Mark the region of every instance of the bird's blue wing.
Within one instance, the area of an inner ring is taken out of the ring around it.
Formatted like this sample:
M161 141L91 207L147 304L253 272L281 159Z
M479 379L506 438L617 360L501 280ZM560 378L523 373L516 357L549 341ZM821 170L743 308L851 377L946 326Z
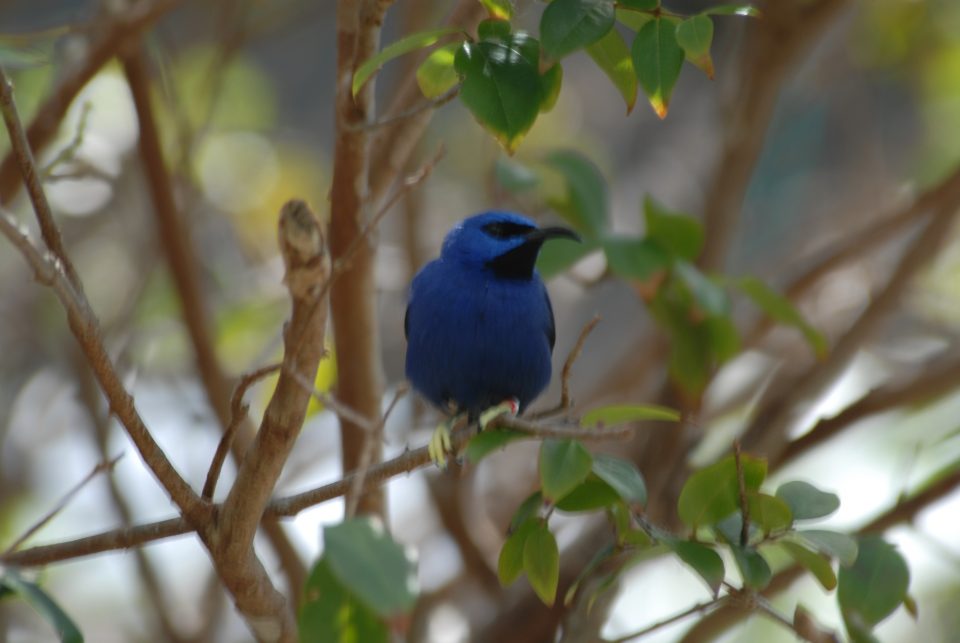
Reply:
M554 315L551 302L545 286L541 284L544 298L545 299L548 313L546 332L551 354L552 354L554 348L556 336Z

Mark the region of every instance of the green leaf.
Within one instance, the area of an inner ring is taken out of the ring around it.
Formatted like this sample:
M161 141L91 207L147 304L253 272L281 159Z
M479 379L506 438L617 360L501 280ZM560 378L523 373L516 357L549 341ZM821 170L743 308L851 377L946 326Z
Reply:
M615 9L613 0L553 0L542 13L540 24L540 34L545 52L554 59L559 59L575 50L597 41L612 29L615 22Z
M730 547L744 582L746 586L758 590L762 590L769 584L772 577L772 570L763 556L752 547L742 547L731 543Z
M559 64L555 64L541 75L541 102L539 107L540 113L545 113L552 110L558 100L562 84L563 74L563 67Z
M677 42L675 23L669 19L657 17L640 28L631 48L634 65L639 81L654 110L661 119L666 117L673 88L679 76L685 56L684 52Z
M370 608L382 617L389 617L405 613L414 605L418 592L415 562L410 559L403 547L392 539L378 520L362 517L324 528L324 558L339 581Z
M343 585L333 573L326 559L321 559L315 564L305 585L303 603L299 610L298 620L300 640L304 642L321 641L336 643L352 643L361 641L373 643L387 643L390 639L387 625Z
M761 493L750 493L748 497L750 520L767 533L785 530L790 527L793 518L790 507L780 498Z
M856 541L847 534L826 530L802 530L794 532L793 536L800 539L800 541L811 546L818 551L838 559L841 565L848 566L853 565L858 555L858 546Z
M0 568L0 588L4 588L17 594L54 628L60 640L64 643L82 643L84 639L79 629L73 621L60 607L40 586L25 579L15 570L8 568L4 569Z
M844 616L855 615L869 626L874 626L889 616L906 599L909 583L909 570L905 561L896 548L878 536L868 536L860 539L857 559L851 567L841 567L838 581L838 600Z
M592 59L611 81L623 97L627 108L627 114L631 113L636 102L638 83L630 51L620 33L615 29L610 29L601 39L587 46L586 51Z
M724 562L717 552L705 545L695 542L672 539L668 539L663 542L679 556L681 560L701 576L716 597L725 576Z
M603 247L607 262L611 271L620 277L642 281L647 281L664 272L670 267L670 258L660 245L649 239L634 239L619 237L615 237L604 240Z
M732 283L752 300L754 304L772 319L783 324L794 327L799 330L818 357L823 357L827 351L827 342L823 335L809 323L806 319L794 306L791 301L771 288L760 279L748 276L737 279Z
M710 349L717 364L723 364L740 352L740 338L736 325L729 315L721 317L710 317L702 322L703 330L707 337Z
M541 486L544 496L548 499L555 502L563 497L586 479L590 472L593 459L591 455L583 445L574 440L560 440L548 439L543 441L540 450L539 463Z
M697 309L709 317L721 317L729 314L730 306L729 298L724 290L701 272L692 264L682 261L677 261L674 266L674 270L677 275L688 288L695 302Z
M48 64L52 61L55 49L60 38L72 30L67 26L58 26L52 28L31 32L0 35L0 65L9 70L30 68Z
M523 559L524 545L529 534L533 532L541 521L537 519L528 519L519 526L507 539L501 549L498 561L498 576L501 586L505 587L513 583L523 571L524 566Z
M555 602L559 577L559 550L555 539L545 522L539 521L526 538L523 550L523 568L534 591L547 606L552 606Z
M709 15L736 15L752 17L760 17L761 13L757 8L747 4L726 4L712 7L702 12Z
M558 238L543 246L537 259L536 268L543 279L549 279L564 272L584 257L597 249L597 245L589 241L578 243L568 239Z
M643 477L636 465L632 462L604 454L595 454L593 458L592 472L616 491L620 498L629 503L634 504L645 505L647 501L647 491Z
M636 33L645 25L653 19L653 15L650 13L625 9L618 7L615 13L617 21L624 25Z
M660 0L619 0L618 4L623 7L626 7L634 10L647 11L655 9L660 6Z
M528 520L536 517L543 504L543 496L540 491L536 491L525 499L518 508L511 519L510 528L510 533L515 532L523 524Z
M502 448L511 442L530 437L525 434L517 431L503 429L490 429L479 433L470 440L465 451L465 456L468 461L474 464L478 463L489 454Z
M501 41L509 39L511 31L511 25L508 21L494 18L481 21L478 25L477 29L478 35L481 40Z
M782 484L776 491L776 496L784 501L791 509L794 520L807 520L820 518L830 515L840 507L840 498L835 494L822 491L810 484L802 481L793 481Z
M511 0L479 0L482 6L486 8L492 18L503 20L509 20L513 15L513 6Z
M508 152L512 153L535 121L541 106L541 87L539 71L539 43L524 32L518 32L503 40L486 40L475 43L464 43L455 56L455 68L463 80L460 95L462 101L482 126L490 132Z
M610 507L620 500L620 495L611 485L596 475L589 475L583 482L556 502L556 508L562 511L570 512L593 511Z
M460 32L460 29L453 27L445 27L418 32L405 37L385 47L380 51L363 62L355 71L352 83L352 92L355 97L363 86L386 62L405 54L434 44L442 37Z
M560 173L565 183L565 201L557 203L552 202L551 206L578 230L587 236L596 238L602 234L606 227L609 208L609 201L607 183L601 172L593 162L580 152L573 150L558 150L548 154L544 160L545 164Z
M694 473L687 481L682 489L678 502L678 512L684 523L693 528L718 522L739 508L739 487L734 457L730 456L718 462ZM743 470L745 490L749 492L758 490L766 474L767 465L766 460L743 455L741 459Z
M714 67L710 52L714 29L713 21L708 15L700 14L682 21L677 27L676 34L677 41L685 53L686 59L699 68L710 78L714 78Z
M663 406L652 404L644 405L613 405L590 410L583 415L580 421L581 427L588 428L594 427L598 428L615 426L630 422L648 420L679 422L681 418L680 411Z
M837 586L837 578L828 558L797 543L785 540L779 542L794 561L812 573L823 587L830 592Z
M416 73L417 84L426 98L433 99L438 98L446 93L459 83L459 77L454 66L455 55L462 45L459 41L436 48L419 66Z
M672 254L688 261L693 261L699 256L704 242L704 232L702 224L695 218L668 211L660 204L648 195L644 201L644 216L647 236L653 239Z

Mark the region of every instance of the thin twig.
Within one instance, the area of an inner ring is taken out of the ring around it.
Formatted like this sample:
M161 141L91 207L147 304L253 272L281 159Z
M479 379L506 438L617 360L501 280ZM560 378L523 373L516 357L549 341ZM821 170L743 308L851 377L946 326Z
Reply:
M311 382L302 376L294 372L289 372L294 381L306 391L318 402L334 411L337 415L345 418L352 422L367 433L372 433L377 430L378 424L370 420L351 407L345 404L332 395L315 388Z
M5 557L13 552L28 539L48 523L67 506L80 491L99 474L111 471L119 460L123 457L122 453L107 461L98 463L86 476L73 487L58 501L54 507L33 524L6 549L0 556Z
M243 398L250 386L272 373L280 369L282 365L278 363L262 367L243 376L235 389L231 402L231 419L219 442L210 466L201 494L201 498L208 501L212 499L223 465L232 445L232 441L237 429L247 415L250 406L243 403Z
M74 289L82 291L79 276L68 255L41 183L41 179L35 160L20 119L13 94L13 87L4 70L0 66L0 107L20 173L27 190L41 233L42 238L47 247L60 262L67 277Z
M571 377L573 367L581 352L587 338L602 319L598 313L584 325L576 342L568 354L561 372L561 395L558 405L550 409L531 414L530 419L539 419L553 416L568 411L572 405L572 399L570 393L569 381Z
M615 639L605 640L604 643L625 643L643 637L663 628L695 614L705 612L720 606L729 600L729 596L723 596L713 600L699 603L686 610L642 629Z
M41 180L47 180L54 178L63 178L62 175L54 177L53 172L60 165L75 160L76 155L83 143L89 116L92 110L92 103L89 101L84 101L73 138L67 145L60 150L54 158L41 169Z
M375 440L381 439L386 422L398 402L407 391L405 385L397 388L393 397L376 428L365 435L365 442L359 465L350 491L346 496L346 505L345 516L348 520L355 515L360 496L373 455Z
M437 98L432 100L423 102L395 115L393 115L371 122L355 125L350 125L345 128L351 131L370 131L395 124L426 111L436 109L448 103L455 98L459 93L460 89L459 85Z
M745 480L744 472L741 459L741 446L739 440L735 440L733 445L734 457L738 486L738 493L742 519L740 535L740 547L747 547L749 540L749 528L750 516L749 505L746 493Z

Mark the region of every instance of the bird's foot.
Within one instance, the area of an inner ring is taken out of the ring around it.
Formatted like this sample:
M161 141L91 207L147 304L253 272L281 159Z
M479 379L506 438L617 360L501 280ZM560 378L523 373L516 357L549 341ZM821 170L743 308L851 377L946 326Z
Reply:
M447 462L447 454L451 452L452 448L450 432L452 427L457 421L459 416L455 416L440 423L436 428L428 444L428 453L431 460L438 468L445 469Z
M507 414L515 417L519 411L519 400L516 398L510 398L482 412L479 417L480 430L485 430L489 424L502 415Z

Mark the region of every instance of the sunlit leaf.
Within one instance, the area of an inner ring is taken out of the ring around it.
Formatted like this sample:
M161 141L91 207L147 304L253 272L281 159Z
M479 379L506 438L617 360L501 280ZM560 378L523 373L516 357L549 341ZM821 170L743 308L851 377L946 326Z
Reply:
M896 548L878 536L868 536L860 539L857 558L853 566L840 568L838 583L838 600L844 616L855 615L869 626L874 626L889 616L906 599L909 583L909 570L905 561Z
M799 544L784 539L780 544L793 560L812 573L826 590L833 590L837 584L837 578L828 558Z
M528 535L536 529L540 521L535 519L528 519L519 526L507 539L501 549L498 560L498 578L502 586L509 586L522 574L524 566L523 557L524 547Z
M795 520L807 520L821 518L829 515L838 509L840 505L840 498L835 494L822 491L810 484L802 481L793 481L782 484L776 491L776 495L788 504Z
M631 112L636 102L638 83L630 51L620 33L615 29L610 29L601 39L587 46L586 51L597 65L608 77L623 97L627 108L627 115Z
M653 19L653 15L650 13L626 9L618 7L615 13L617 21L624 25L635 32L639 31L642 27Z
M584 413L580 421L580 425L585 428L596 427L610 427L630 422L650 420L678 422L681 418L680 412L674 409L653 404L645 405L615 405L597 408Z
M665 544L679 556L681 560L689 566L702 577L714 595L718 593L725 576L725 570L722 558L711 548L699 543L673 539L666 539Z
M546 498L553 501L559 500L586 479L590 472L593 459L591 455L582 444L574 440L560 440L548 439L543 441L540 449L539 466L542 492Z
M462 101L482 126L492 133L508 152L512 153L535 121L540 110L542 95L539 68L539 43L524 32L517 32L502 40L484 40L474 43L464 43L455 56L455 68L463 80L460 95Z
M327 561L321 558L314 566L304 588L303 602L299 609L298 624L301 641L327 641L333 643L348 643L355 642L386 643L390 640L389 631L384 621L347 589L332 572Z
M727 4L711 7L702 12L705 14L720 15L735 15L753 17L760 17L761 13L757 8L748 4Z
M747 495L750 520L767 533L785 530L791 525L793 517L789 505L780 498L762 493L752 493Z
M580 48L595 42L612 29L615 21L614 1L610 0L553 0L542 13L540 24L540 34L545 52L554 59L558 59Z
M661 119L666 117L672 92L680 73L685 56L684 51L676 41L676 25L671 19L657 17L640 28L631 48L634 65L639 81L654 110Z
M539 108L541 113L545 113L552 110L558 100L562 84L563 74L563 67L559 64L555 64L541 75L541 87L542 91L540 107Z
M710 52L714 29L713 21L708 15L700 14L682 21L678 24L676 32L677 41L685 53L686 59L699 68L710 78L714 78L714 67Z
M339 581L376 613L384 617L407 613L416 600L418 591L415 562L410 558L404 548L393 540L378 520L365 517L350 520L324 528L324 558Z
M73 621L53 599L38 585L26 580L15 570L8 568L0 568L0 588L5 588L17 595L33 608L39 615L53 627L62 643L82 643L84 639L79 629Z
M739 494L739 486L734 457L730 456L692 474L683 487L678 502L678 514L685 524L694 528L698 526L716 523L738 509L740 505ZM766 474L767 460L744 455L741 458L745 488L747 492L758 490Z
M439 98L459 83L459 77L454 66L456 52L460 49L462 43L454 42L439 47L429 54L425 60L419 65L416 74L418 85L425 97L432 99Z
M489 454L502 448L511 442L522 439L529 436L523 433L506 429L489 429L479 433L470 439L465 451L465 456L468 461L474 464L478 463Z
M407 36L385 47L380 51L363 62L355 71L352 82L352 92L355 96L366 82L387 62L393 59L416 50L435 44L442 37L460 32L459 28L445 27L418 32Z
M478 0L484 8L486 8L492 18L503 20L509 20L513 15L513 3L509 0Z
M559 577L559 551L555 538L548 528L546 522L538 521L526 538L523 551L523 568L534 591L546 605L550 606L555 602Z

